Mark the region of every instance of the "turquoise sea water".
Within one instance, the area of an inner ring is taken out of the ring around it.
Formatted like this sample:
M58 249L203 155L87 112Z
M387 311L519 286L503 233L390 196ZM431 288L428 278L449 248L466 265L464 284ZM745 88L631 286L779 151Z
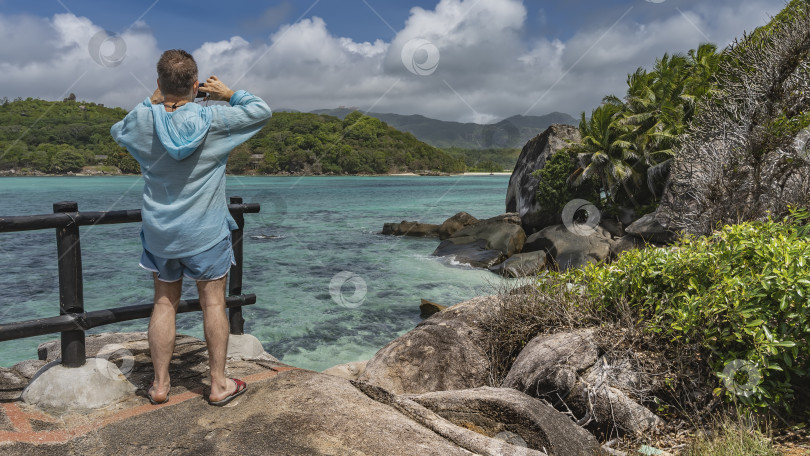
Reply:
M243 292L257 294L258 303L244 308L245 330L259 338L268 352L290 365L319 370L344 362L367 359L389 341L418 324L420 298L448 305L493 291L500 279L489 272L451 265L447 260L430 257L439 240L381 236L382 223L412 220L438 224L462 209L481 219L503 213L508 176L394 177L230 177L227 194L262 204L261 214L247 214ZM58 315L58 287L54 230L0 233L0 324ZM140 255L139 224L81 227L85 309L94 310L149 302L151 298L151 275L137 266ZM0 177L0 216L52 213L52 203L65 200L78 201L80 211L139 209L143 181L135 177ZM7 366L21 360L35 358L38 343L57 337L53 335L0 343L0 365ZM202 338L201 313L179 315L177 331ZM147 319L96 328L93 332L146 330ZM196 298L193 282L185 280L183 297Z

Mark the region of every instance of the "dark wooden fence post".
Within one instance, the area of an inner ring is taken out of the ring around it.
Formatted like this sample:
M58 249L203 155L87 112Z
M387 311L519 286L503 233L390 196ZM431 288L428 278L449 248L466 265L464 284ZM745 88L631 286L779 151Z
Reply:
M244 217L243 211L238 211L232 215L238 226L237 230L232 231L232 244L236 265L230 269L229 288L229 296L241 296L242 284L243 258L243 241ZM242 307L233 307L229 309L229 318L230 334L239 335L244 334L244 319L242 315ZM230 204L243 204L242 197L230 197Z
M79 229L79 225L74 223L61 228L56 228L56 234L58 261L59 291L60 315L84 312L83 301L83 285ZM79 367L85 364L86 359L85 346L85 335L83 330L61 332L61 347L62 365L66 367ZM53 204L54 213L78 213L78 206L76 202L66 201Z

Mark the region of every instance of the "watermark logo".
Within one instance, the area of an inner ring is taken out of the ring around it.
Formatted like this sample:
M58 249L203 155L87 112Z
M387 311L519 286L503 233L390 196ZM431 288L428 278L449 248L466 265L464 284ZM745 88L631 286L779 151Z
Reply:
M748 397L753 394L754 387L760 383L761 379L761 373L754 363L743 360L737 359L728 363L720 376L725 387L734 394L739 396Z
M493 441L489 449L490 450L490 454L500 456L524 456L529 454L528 445L520 435L510 431L501 431L491 438Z
M359 307L365 300L367 293L367 285L364 279L355 273L348 271L343 271L336 274L331 280L329 286L329 292L333 301L342 307L353 308ZM346 294L348 287L353 289L351 294Z
M564 207L562 213L562 221L565 227L571 232L580 236L590 236L595 232L595 228L599 223L601 219L601 214L598 208L590 202L580 199L576 199L567 203Z
M653 3L658 4L663 3L667 0L644 0L649 3Z
M481 133L482 137L482 145L486 148L512 148L518 146L520 131L515 125L508 121L504 121L497 124L487 125L483 126Z
M118 344L107 344L100 349L95 356L97 367L102 374L113 380L118 379L121 374L127 378L132 371L134 366L134 356L131 351L122 345ZM121 365L117 365L115 361L119 361Z
M407 41L401 50L401 60L406 69L415 75L426 76L435 72L438 66L440 55L438 48L428 40L418 38Z
M793 145L799 157L806 161L810 161L810 128L805 128L797 134L794 140Z
M122 37L114 33L102 30L93 35L88 44L88 50L91 57L95 62L102 66L110 68L119 66L123 61L126 56L127 47L125 42Z

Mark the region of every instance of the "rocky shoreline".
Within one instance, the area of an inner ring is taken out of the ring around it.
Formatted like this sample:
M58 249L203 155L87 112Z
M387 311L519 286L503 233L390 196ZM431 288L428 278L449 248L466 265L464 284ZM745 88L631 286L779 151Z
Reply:
M631 249L666 245L676 236L657 221L654 214L639 215L631 208L621 208L617 217L601 212L586 200L572 200L559 215L551 215L537 202L536 193L540 178L535 175L535 171L542 169L549 158L564 148L569 142L580 138L577 128L564 125L553 125L525 144L510 180L506 201L506 213L482 221L465 212L459 212L439 225L410 221L384 224L381 234L388 235L426 237L438 237L441 242L431 255L453 258L456 262L486 269L506 277L524 277L536 275L546 270L563 270L614 259L624 251Z
M21 402L30 381L58 360L58 340L40 345L40 359L21 362L11 368L0 368L2 398L43 421L56 420L64 426L79 419L90 426L58 445L24 441L13 425L0 423L0 439L18 438L4 443L13 453L57 454L95 442L105 442L89 454L121 454L137 450L142 454L162 454L178 450L224 454L331 454L448 455L452 454L577 455L616 454L595 438L609 429L636 436L653 432L665 422L629 394L643 379L615 374L616 364L597 329L583 329L536 336L521 350L501 385L493 386L491 359L488 355L488 322L511 304L502 296L483 296L440 310L381 349L369 360L338 365L319 373L286 366L268 354L229 356L227 374L251 379L249 393L220 415L202 400L186 401L200 395L206 378L207 352L203 341L180 335L171 369L176 379L168 406L151 407L143 396L152 374L145 333L104 334L88 336L88 357L99 357L115 364L135 391L117 402L100 408L57 410ZM168 435L147 416L159 412L162 421L190 424L175 426ZM136 416L126 410L138 410L145 415ZM120 422L108 418L123 414Z

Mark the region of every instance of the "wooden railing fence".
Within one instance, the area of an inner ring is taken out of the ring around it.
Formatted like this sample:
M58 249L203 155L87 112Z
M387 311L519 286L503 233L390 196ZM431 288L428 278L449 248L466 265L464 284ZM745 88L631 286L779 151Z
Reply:
M84 305L81 252L79 226L141 222L141 210L123 210L99 212L79 212L77 202L65 201L53 204L54 214L0 217L0 233L47 229L56 229L59 290L59 316L11 323L0 322L0 341L4 341L60 332L62 364L67 367L80 367L86 362L85 331L103 325L150 317L153 304L148 303L95 311L85 311ZM232 232L232 244L237 264L231 268L229 275L228 294L226 300L231 334L244 334L244 321L241 307L256 303L256 294L242 294L244 213L259 213L260 205L256 203L243 203L241 197L231 197L228 208L239 228ZM201 311L199 300L180 300L177 313Z

